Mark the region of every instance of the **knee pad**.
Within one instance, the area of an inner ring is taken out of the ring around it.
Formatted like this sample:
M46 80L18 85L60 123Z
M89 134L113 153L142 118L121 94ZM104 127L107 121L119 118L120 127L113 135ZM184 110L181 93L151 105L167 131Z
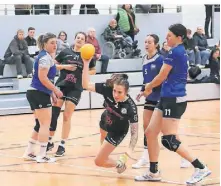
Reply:
M34 127L34 130L38 133L40 128L40 124L38 120L39 119L35 119L36 123Z
M171 151L172 151L176 152L179 147L179 146L181 143L181 142L177 140L175 135L165 135L164 137L163 135L161 141L164 147Z
M57 121L60 114L61 108L59 107L52 107L52 117L50 127L50 131L56 131L57 125Z

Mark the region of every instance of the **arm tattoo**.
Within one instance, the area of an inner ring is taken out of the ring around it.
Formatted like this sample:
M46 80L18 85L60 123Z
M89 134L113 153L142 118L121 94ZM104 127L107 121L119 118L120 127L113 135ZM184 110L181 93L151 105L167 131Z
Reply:
M130 124L131 132L131 138L129 148L133 151L137 143L138 137L138 123L132 123Z

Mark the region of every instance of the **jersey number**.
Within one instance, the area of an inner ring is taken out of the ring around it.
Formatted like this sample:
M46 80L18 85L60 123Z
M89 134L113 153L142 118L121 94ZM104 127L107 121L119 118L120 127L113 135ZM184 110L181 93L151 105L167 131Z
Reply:
M147 69L145 69L145 74L147 74Z
M165 109L165 116L170 116L171 114L171 109Z

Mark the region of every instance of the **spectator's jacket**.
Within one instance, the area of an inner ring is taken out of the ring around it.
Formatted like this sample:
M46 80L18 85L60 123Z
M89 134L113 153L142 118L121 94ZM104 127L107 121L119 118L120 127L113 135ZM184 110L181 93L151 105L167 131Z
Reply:
M202 51L207 49L208 47L207 39L205 35L204 34L200 35L196 32L195 32L193 36L193 38L195 46L198 46L199 50Z
M116 39L115 36L116 35L123 35L123 37L127 37L127 36L118 26L114 28L113 28L109 26L104 30L104 31L103 35L105 40L108 41L114 41Z
M18 35L14 36L14 38L10 43L5 53L4 58L7 58L12 56L13 55L17 55L24 54L28 55L28 46L26 41L24 40L19 40L17 36Z
M216 59L210 59L209 62L210 72L210 76L212 77L216 77L214 76L220 77L220 64L219 59L215 60Z
M101 54L101 50L98 40L95 38L92 39L89 35L87 38L87 43L88 43L92 44L95 48L95 54Z
M185 49L191 50L195 50L195 46L194 39L192 38L189 39L189 38L186 39L187 43L187 47L186 45L187 48Z
M37 43L35 38L30 38L28 35L25 39L25 41L26 41L28 46L37 46ZM35 54L30 54L29 53L30 57L34 57L34 56L38 55L39 51L36 51Z

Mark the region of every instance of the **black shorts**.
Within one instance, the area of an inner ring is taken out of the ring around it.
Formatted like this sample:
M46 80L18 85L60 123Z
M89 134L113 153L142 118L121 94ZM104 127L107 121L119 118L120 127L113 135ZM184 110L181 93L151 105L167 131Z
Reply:
M152 112L155 108L158 102L156 101L146 100L144 106L145 111L146 110L151 110Z
M127 132L117 132L119 133L113 132L108 132L106 137L105 140L111 144L115 146L118 146L123 140L127 134Z
M106 119L106 111L107 113L106 109L102 114L101 117L99 125L100 125L100 128L107 132L107 128Z
M62 100L67 101L67 100L70 101L76 105L74 106L77 106L80 100L82 91L80 90L75 90L72 88L60 87L60 89L63 94Z
M182 102L177 102L177 98L167 98L163 97L163 99L162 97L156 107L158 109L162 111L163 113L163 117L166 118L171 118L180 119L183 114L185 111L187 106L187 102L186 101Z
M41 91L35 90L27 90L26 96L31 108L31 110L39 109L43 108L47 108L52 107L50 95L45 93Z

